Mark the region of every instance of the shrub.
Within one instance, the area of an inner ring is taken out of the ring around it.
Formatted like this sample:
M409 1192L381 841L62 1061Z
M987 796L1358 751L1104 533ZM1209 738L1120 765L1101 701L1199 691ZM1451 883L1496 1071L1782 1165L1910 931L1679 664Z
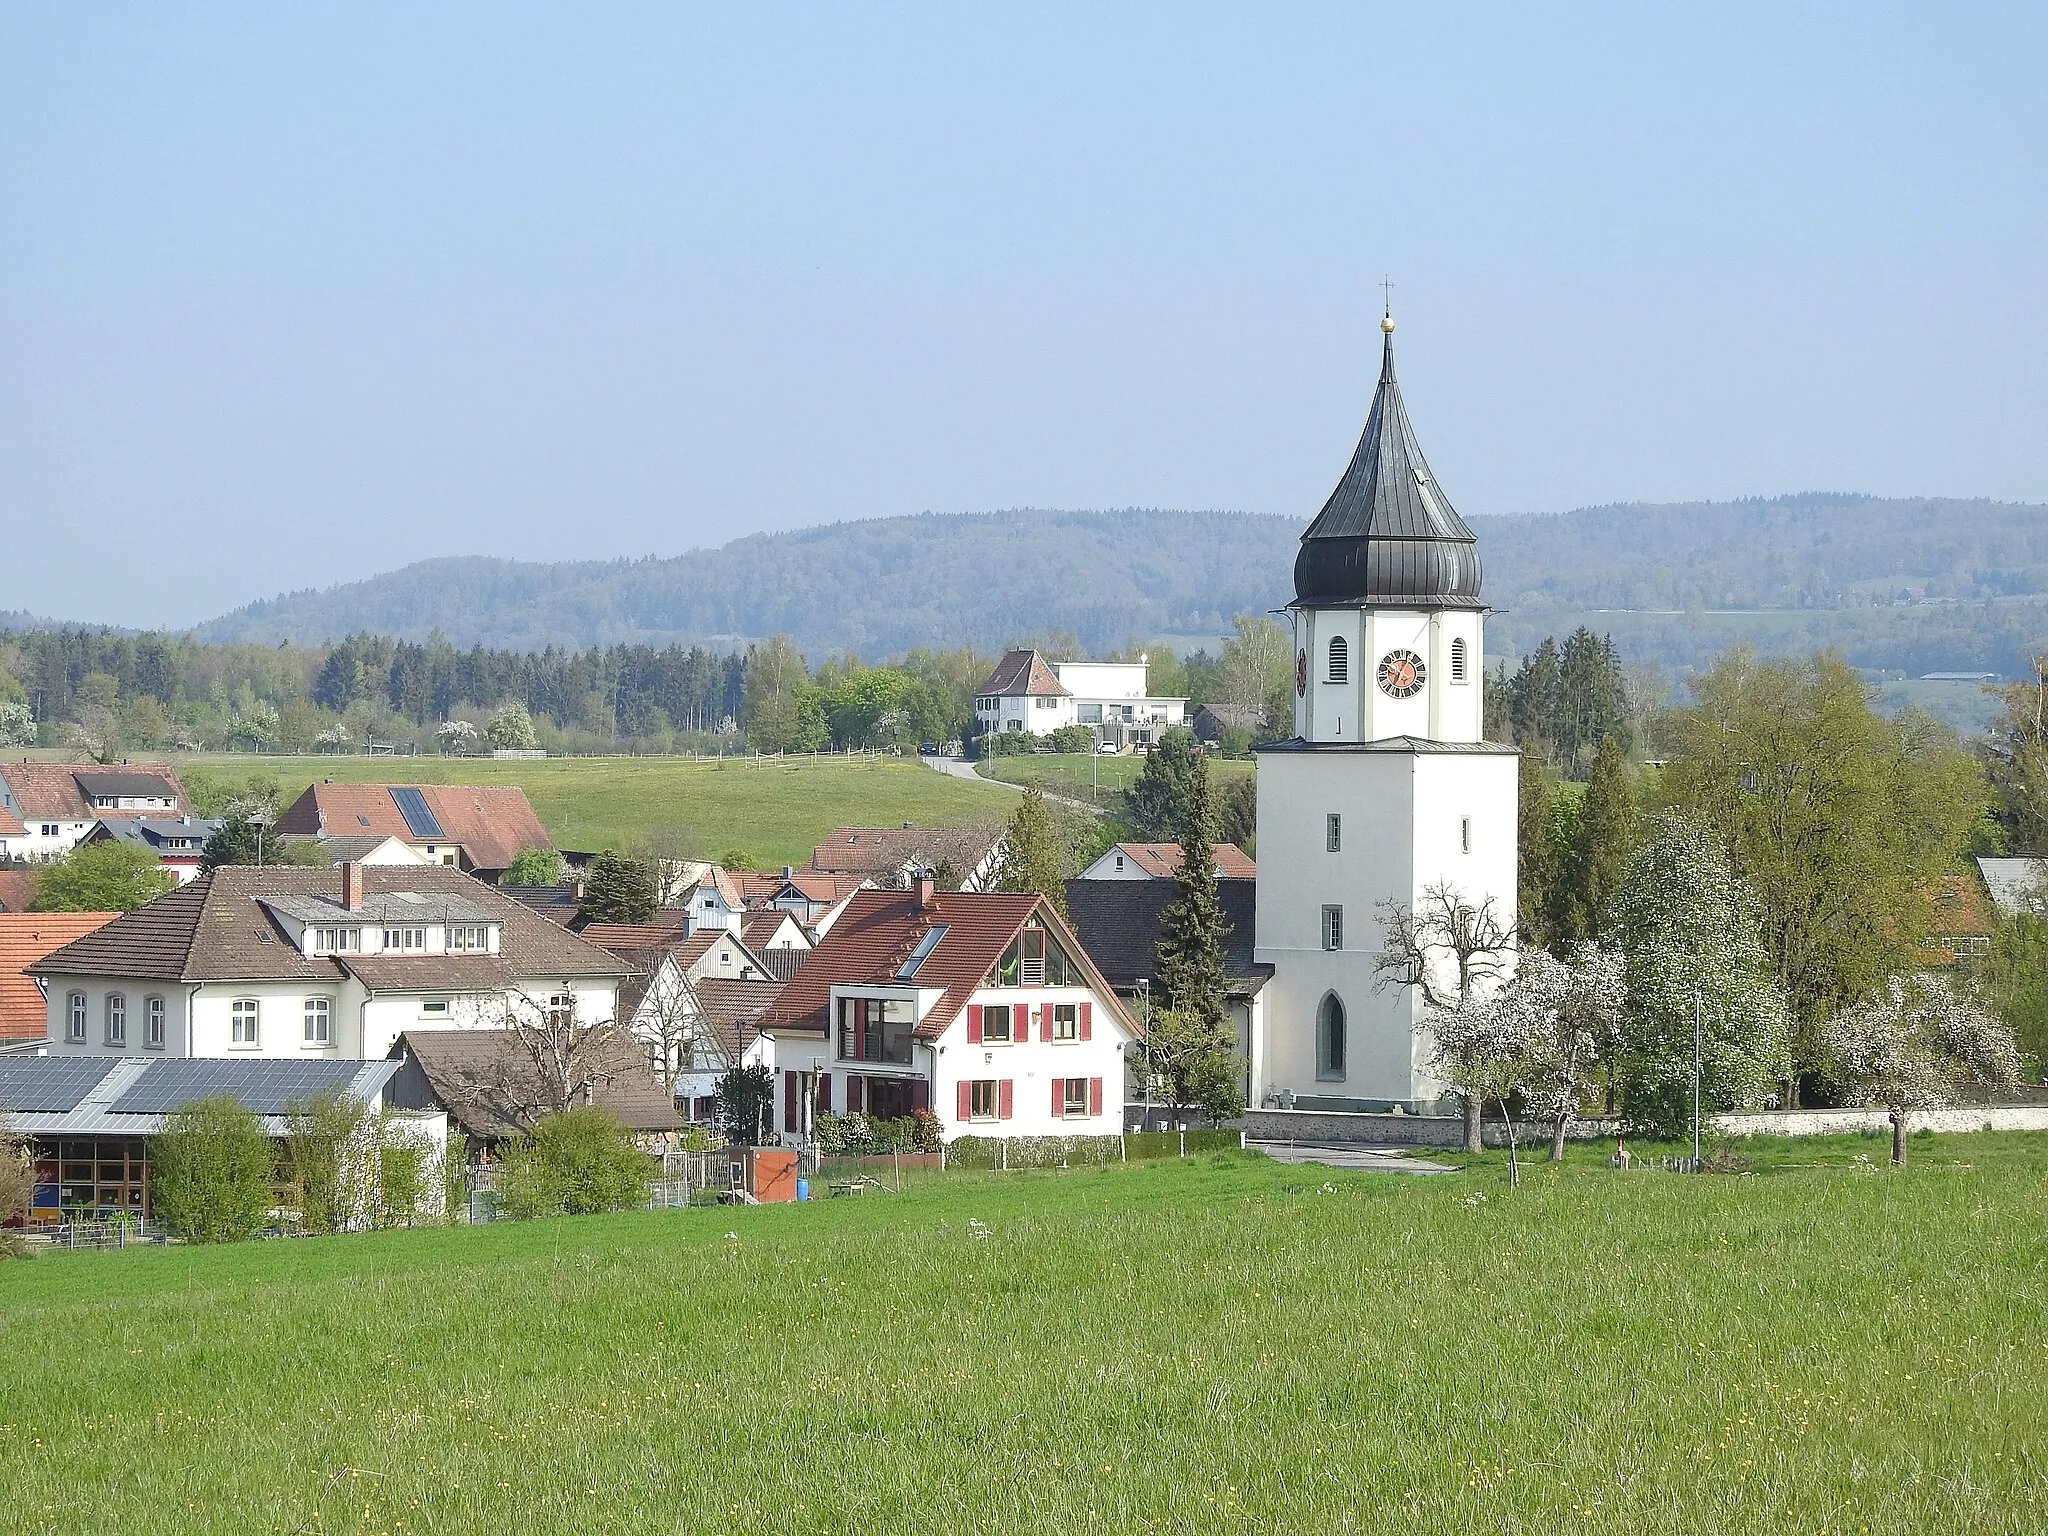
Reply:
M149 1156L153 1213L177 1234L196 1244L247 1240L266 1224L273 1205L274 1150L257 1117L229 1096L218 1096L198 1101L168 1116L163 1131L151 1141Z
M522 849L506 870L502 883L515 886L553 886L561 883L563 876L563 860L555 850L535 847Z
M1053 730L1045 740L1056 753L1092 753L1096 745L1096 733L1092 728L1082 725L1070 725Z
M0 1116L0 1226L26 1216L30 1209L35 1181L32 1155L25 1140L10 1133ZM10 1233L0 1233L0 1258L26 1256L28 1248Z
M645 1206L653 1172L649 1158L634 1145L630 1131L616 1115L595 1106L544 1116L530 1136L508 1148L500 1166L499 1191L502 1206L508 1214L523 1217L604 1212Z

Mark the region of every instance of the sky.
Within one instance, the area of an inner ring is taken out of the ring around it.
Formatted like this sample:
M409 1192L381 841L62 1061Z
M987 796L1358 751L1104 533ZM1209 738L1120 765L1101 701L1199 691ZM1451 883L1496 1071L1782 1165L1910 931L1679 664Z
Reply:
M278 6L12 6L0 18L0 608L129 626L186 626L251 600L459 553L551 560L677 554L756 531L918 512L1141 505L1313 516L1349 458L1377 376L1381 279L1391 278L1403 394L1439 481L1466 515L1824 490L2048 500L2048 94L2039 89L2048 7L1679 7L418 5Z

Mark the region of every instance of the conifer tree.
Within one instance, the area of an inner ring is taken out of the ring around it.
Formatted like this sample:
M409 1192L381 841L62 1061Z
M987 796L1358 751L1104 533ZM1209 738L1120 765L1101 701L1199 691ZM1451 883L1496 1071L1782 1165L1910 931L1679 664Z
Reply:
M1034 892L1045 897L1064 917L1066 913L1064 886L1066 867L1064 841L1051 809L1039 788L1027 788L1008 828L998 884L1002 891L1016 893Z
M1207 761L1194 755L1180 840L1182 853L1177 898L1161 915L1161 936L1156 949L1157 980L1166 1015L1160 1018L1160 1037L1147 1062L1180 1102L1198 1102L1213 1120L1232 1118L1245 1107L1238 1072L1235 1032L1227 1014L1222 946L1226 933L1213 856L1215 814Z
M1518 837L1518 910L1520 931L1526 944L1554 951L1561 941L1555 920L1555 907L1564 869L1552 833L1553 803L1558 793L1556 775L1532 752L1523 752L1519 764Z
M605 850L592 863L579 913L585 922L636 924L652 919L657 902L656 883L652 868L643 862L612 850Z
M1144 840L1157 841L1177 837L1187 817L1190 787L1198 756L1192 730L1181 725L1165 732L1152 750L1138 778L1124 794L1124 817Z
M1574 820L1562 882L1559 938L1577 941L1597 937L1629 859L1640 842L1640 817L1620 744L1611 734L1601 740L1586 791Z

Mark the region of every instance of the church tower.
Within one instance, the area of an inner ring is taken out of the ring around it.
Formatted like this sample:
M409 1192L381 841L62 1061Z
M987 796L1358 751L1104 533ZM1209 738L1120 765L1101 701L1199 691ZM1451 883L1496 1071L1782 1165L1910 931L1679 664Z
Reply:
M1419 989L1381 982L1375 971L1388 903L1414 907L1431 887L1447 884L1475 906L1486 899L1510 926L1516 913L1517 760L1514 748L1484 742L1482 569L1475 537L1434 479L1411 427L1395 376L1390 314L1383 319L1383 366L1364 432L1341 480L1303 536L1294 569L1295 735L1258 747L1257 960L1273 965L1253 1067L1255 1105L1289 1096L1302 1106L1353 1109L1420 1108L1440 1096L1424 1067Z

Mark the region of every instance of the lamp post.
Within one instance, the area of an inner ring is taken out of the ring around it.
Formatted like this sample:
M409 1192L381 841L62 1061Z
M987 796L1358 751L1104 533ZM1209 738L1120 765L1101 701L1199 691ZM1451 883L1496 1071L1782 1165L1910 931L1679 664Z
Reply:
M1144 1130L1151 1130L1150 1119L1152 1076L1149 1052L1150 1012L1149 1008L1150 978L1140 976L1136 981L1140 1002L1140 1018L1147 1037L1147 1050L1141 1054L1144 1121Z
M1701 1167L1701 1096L1703 1041L1702 1005L1699 989L1696 984L1693 991L1695 1032L1693 1070L1693 1134L1692 1171L1699 1172Z

